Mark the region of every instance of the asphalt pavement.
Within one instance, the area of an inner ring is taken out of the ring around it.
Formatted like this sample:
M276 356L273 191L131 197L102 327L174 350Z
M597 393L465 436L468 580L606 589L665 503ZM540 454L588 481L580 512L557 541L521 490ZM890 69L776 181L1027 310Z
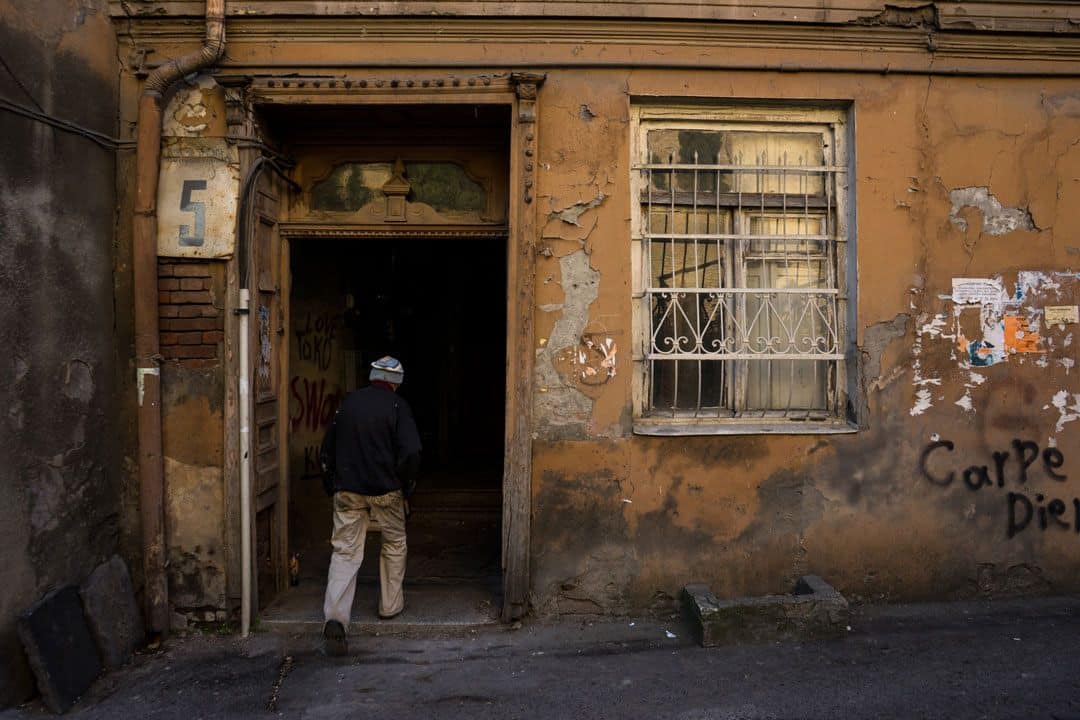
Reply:
M858 607L844 639L703 649L694 645L690 631L676 618L566 618L507 626L380 632L350 638L350 655L338 658L324 656L314 634L258 633L248 640L203 633L171 638L162 651L141 654L132 665L104 676L69 715L78 718L229 718L250 717L394 719L467 718L674 718L685 720L738 720L842 718L1033 718L1080 720L1080 597ZM48 713L37 703L0 713L0 719L39 718Z

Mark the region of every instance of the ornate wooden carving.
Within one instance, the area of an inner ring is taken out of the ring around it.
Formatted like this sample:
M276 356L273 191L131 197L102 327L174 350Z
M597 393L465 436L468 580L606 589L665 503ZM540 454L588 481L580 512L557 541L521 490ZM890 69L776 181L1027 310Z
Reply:
M410 189L410 184L405 175L406 171L404 162L400 158L395 161L391 177L381 188L385 196L385 210L384 221L389 222L407 222L406 211L407 203L406 198Z
M531 126L523 131L521 152L524 156L522 163L523 177L522 183L523 191L523 199L525 203L532 203L534 195L535 145L535 133L532 127L536 122L536 101L539 87L543 82L547 75L529 73L511 73L511 81L514 85L518 100L517 122L522 125Z
M503 237L507 235L506 227L445 225L436 227L409 225L388 226L380 225L358 225L328 222L290 222L280 224L280 235L289 238L379 238L396 237L419 238L473 239Z

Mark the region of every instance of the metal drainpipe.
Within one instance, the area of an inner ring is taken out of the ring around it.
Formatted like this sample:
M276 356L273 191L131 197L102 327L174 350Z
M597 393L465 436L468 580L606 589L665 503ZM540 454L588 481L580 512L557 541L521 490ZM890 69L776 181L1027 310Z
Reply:
M168 591L165 568L164 488L162 439L157 267L156 206L159 174L163 94L174 81L219 61L225 51L224 21L226 0L206 0L206 35L202 46L195 52L170 60L154 70L147 79L138 107L136 151L136 196L133 217L133 256L134 332L138 405L137 419L140 499L145 581L146 621L150 632L164 634L169 628Z
M241 571L241 637L248 638L251 621L252 594L251 499L250 416L249 339L249 288L239 288L239 359L240 367L239 390L240 459Z
M239 405L241 557L241 637L247 638L250 632L252 601L251 485L250 420L250 362L249 358L250 308L249 274L250 252L248 245L251 222L251 194L267 160L262 155L253 162L241 186L238 214L237 243L237 255L239 266L239 306L237 310L239 321Z

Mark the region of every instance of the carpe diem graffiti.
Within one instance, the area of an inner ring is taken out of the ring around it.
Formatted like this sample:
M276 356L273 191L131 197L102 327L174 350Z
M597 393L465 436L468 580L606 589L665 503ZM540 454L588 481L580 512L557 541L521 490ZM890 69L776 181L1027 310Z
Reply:
M1068 476L1060 471L1065 464L1065 456L1057 447L1048 447L1041 450L1038 444L1029 440L1013 439L1010 450L992 452L992 470L990 465L971 465L961 471L962 484L969 491L978 492L985 488L1005 489L1008 482L1024 490L1029 478L1029 469L1041 458L1042 472L1052 480L1063 484ZM1007 537L1011 538L1033 526L1043 531L1055 528L1080 534L1080 498L1071 498L1071 507L1064 499L1056 497L1048 498L1044 493L1027 491L1021 492L1017 489L1006 492L1007 518ZM922 476L932 484L941 487L950 487L957 478L956 469L950 470L946 473L931 468L932 463L940 465L940 461L934 459L944 453L952 453L955 445L952 441L936 439L924 448L919 463Z

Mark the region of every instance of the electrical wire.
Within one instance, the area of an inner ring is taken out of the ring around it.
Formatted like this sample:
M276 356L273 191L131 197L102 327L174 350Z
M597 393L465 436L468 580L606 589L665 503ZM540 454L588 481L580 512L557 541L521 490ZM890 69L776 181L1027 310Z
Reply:
M6 62L2 55L0 55L0 64L8 74L14 83L22 90L24 94L33 104L39 111L44 112L44 109L31 92L22 82L17 75Z
M13 102L5 98L0 98L0 109L37 121L63 131L84 137L107 150L115 150L134 148L136 143L132 141L124 141L90 129L73 122L64 120L21 104Z

